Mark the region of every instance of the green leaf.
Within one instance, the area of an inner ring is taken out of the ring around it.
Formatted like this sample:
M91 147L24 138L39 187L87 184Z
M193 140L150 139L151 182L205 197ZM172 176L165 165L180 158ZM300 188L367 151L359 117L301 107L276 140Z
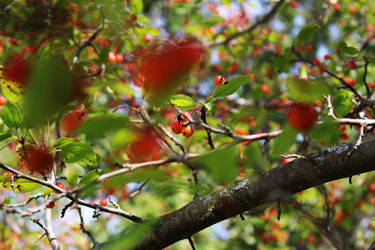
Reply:
M63 161L67 163L73 163L86 164L91 166L95 166L97 163L97 157L96 155L91 148L86 142L82 142L72 139L62 137L64 138L61 138L55 142L55 147L61 149L60 156Z
M132 0L130 6L131 12L134 14L138 14L142 12L143 6L143 0Z
M341 89L339 90L337 90L334 94L332 102L333 106L336 116L341 117L342 117L348 114L352 108L352 102L351 102L353 95L351 92Z
M229 80L227 84L220 86L217 88L216 88L215 92L212 97L221 97L228 96L234 93L243 85L249 82L250 78L250 76L246 75L242 75Z
M38 183L33 182L25 179L19 178L13 182L14 186L14 191L19 192L28 192L33 191L41 187L42 185ZM10 178L9 178L7 173L0 175L0 186L7 189L11 191L13 191L12 184Z
M253 143L246 145L244 152L246 157L246 166L252 168L259 166L263 167L263 166L265 163L264 157L263 157L260 144L256 142L253 142Z
M289 153L289 151L291 147L294 143L298 132L296 131L288 125L286 125L283 130L281 134L275 139L271 141L271 149L270 153L271 157L280 157L280 154L285 153Z
M126 130L128 119L124 116L120 115L102 114L103 115L90 116L85 123L82 124L79 129L79 132L85 134L88 140L94 140L102 138L109 134L119 130Z
M290 65L289 63L293 58L293 56L291 55L283 54L283 55L276 57L275 62L274 60L276 71L284 72L288 72L289 70Z
M193 160L193 163L198 164L196 165L202 166L212 175L215 180L221 181L225 180L228 181L234 179L238 173L237 164L238 157L238 153L235 147L219 149L199 157Z
M126 250L134 249L137 244L142 241L143 238L147 236L149 231L152 229L153 223L154 223L152 219L144 223L133 224L133 225L127 227L126 230L119 234L119 236L115 238L117 239L111 240L109 244L105 245L104 249L107 250L117 249Z
M307 41L311 39L320 28L321 27L317 24L307 24L302 28L296 38L296 41L297 45L301 45L305 43Z
M8 133L4 133L6 134L0 134L0 142L12 140L17 139L17 137L13 136L10 134Z
M320 123L316 124L313 128L311 132L311 137L318 140L323 142L327 145L334 145L339 139L339 132L337 126L337 122L331 117L326 117L322 118Z
M5 98L10 102L15 103L17 104L21 102L22 98L21 92L22 93L20 85L14 82L8 81L4 79L3 78L2 80L0 75L0 80L2 92Z
M18 107L15 105L9 102L7 102L4 106L2 114L2 118L5 124L10 128L15 129L20 128L23 122L23 117Z
M73 80L72 73L69 69L68 66L63 64L63 59L60 57L52 57L48 58L41 58L34 64L33 73L31 76L25 92L24 100L25 120L29 126L41 125L51 118L65 105L73 100Z
M329 94L329 90L328 85L324 82L320 80L311 80L297 79L292 77L288 77L286 80L286 87L287 89L292 95L295 100L306 102L312 102L321 98Z
M178 94L170 97L170 102L176 106L182 109L183 110L189 110L193 109L195 104L194 100L190 97L182 94Z
M145 169L134 171L124 175L113 176L105 186L106 188L111 187L119 187L131 182L140 182L148 180L161 181L166 178L166 173L165 169L157 168L159 169Z
M350 55L354 55L358 54L358 49L347 45L345 41L340 41L337 46L337 48L341 50L344 53Z
M80 181L80 186L82 186L86 185L90 183L96 179L100 176L101 170L97 169L93 170L88 173L84 176L82 178Z

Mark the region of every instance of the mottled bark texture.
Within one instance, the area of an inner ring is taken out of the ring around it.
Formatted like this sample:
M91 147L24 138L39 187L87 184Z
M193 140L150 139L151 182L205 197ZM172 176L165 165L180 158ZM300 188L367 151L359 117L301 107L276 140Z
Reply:
M143 239L136 249L161 249L180 240L188 238L194 234L216 223L262 205L279 200L281 200L296 193L327 182L375 170L375 139L371 139L363 142L348 158L348 155L355 144L349 144L333 147L320 152L311 154L302 159L298 159L270 170L264 173L255 179L245 179L238 181L227 187L201 198L196 199L182 208L176 211L161 217L159 221L154 227L152 231Z

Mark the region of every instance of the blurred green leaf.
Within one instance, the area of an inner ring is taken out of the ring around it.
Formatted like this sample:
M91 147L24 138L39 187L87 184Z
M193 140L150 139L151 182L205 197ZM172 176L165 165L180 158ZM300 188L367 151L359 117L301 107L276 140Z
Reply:
M63 59L60 57L45 57L40 59L34 64L33 73L25 91L24 101L25 119L28 125L31 126L42 124L52 117L65 105L72 101L73 95L72 76L68 66L63 63Z
M155 169L142 169L126 173L126 174L115 176L110 179L109 180L107 184L106 182L106 187L119 187L128 183L133 182L142 182L148 180L161 181L166 178L166 174L165 169L159 168Z
M321 80L309 80L299 79L292 77L288 77L286 80L286 86L289 93L291 93L294 99L299 101L306 102L313 102L329 94L329 89L327 84Z
M109 134L119 130L126 130L128 120L125 116L121 115L109 114L102 114L100 115L96 115L88 117L87 121L82 124L79 129L79 133L85 134L88 140L94 140L102 138Z
M358 49L355 48L347 45L345 41L340 41L337 46L337 48L341 50L344 53L350 55L356 55L358 53Z
M280 153L281 154L289 153L289 151L291 147L294 143L296 139L298 132L296 131L287 124L288 125L285 125L281 134L273 140L271 141L270 146L271 144L270 156L275 158L280 157Z
M109 241L110 243L105 246L104 249L109 250L116 249L127 250L134 249L137 244L142 241L142 239L148 235L148 233L151 229L153 224L153 220L148 220L147 222L134 224L126 228L126 230L119 234L116 238Z
M247 166L251 168L258 166L261 166L266 163L265 162L264 158L261 151L261 146L259 143L255 142L246 145L244 152L245 153Z
M12 134L6 133L4 134L0 134L0 142L6 141L13 140L17 139L17 137L10 135Z
M130 8L132 13L134 14L138 14L142 12L143 6L143 0L132 0L130 4Z
M316 124L313 128L311 132L311 137L323 142L327 145L333 145L338 141L339 137L339 132L337 126L337 122L331 117L322 117L321 122Z
M18 107L15 105L9 102L7 102L4 106L1 116L4 122L9 128L16 129L21 127L23 122L23 117Z
M228 181L234 179L238 173L238 167L237 169L238 161L238 153L236 147L229 147L231 148L218 149L212 152L208 153L193 160L193 163L198 164L196 165L202 166L212 175L214 179L221 181Z
M296 38L296 41L297 45L302 45L307 41L311 39L320 28L321 27L317 24L307 24L302 28Z

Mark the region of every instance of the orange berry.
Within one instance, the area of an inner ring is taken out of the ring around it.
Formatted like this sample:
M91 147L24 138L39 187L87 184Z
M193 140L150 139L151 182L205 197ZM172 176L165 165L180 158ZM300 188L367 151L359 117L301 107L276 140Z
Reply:
M193 135L193 128L190 126L186 126L188 127L183 127L182 129L182 133L185 137L189 137Z

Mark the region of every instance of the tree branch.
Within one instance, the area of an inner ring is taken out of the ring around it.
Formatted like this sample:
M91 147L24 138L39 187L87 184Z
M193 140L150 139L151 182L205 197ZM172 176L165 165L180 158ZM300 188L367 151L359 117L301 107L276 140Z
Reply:
M323 151L311 154L302 159L298 159L270 170L262 174L254 181L245 178L239 181L235 182L230 186L201 198L196 199L184 207L174 212L161 217L151 233L147 235L137 247L136 249L161 249L178 241L184 239L189 239L190 236L216 223L260 206L261 205L281 200L303 190L331 181L375 170L375 154L374 150L375 146L375 139L369 139L361 144L346 161L341 160L355 145L355 143L329 148Z
M214 47L218 46L225 45L227 46L232 40L238 37L251 32L261 25L262 25L268 22L277 12L284 2L284 0L279 0L268 13L263 16L258 20L246 29L244 30L233 34L224 40L223 41L211 44L209 47Z

